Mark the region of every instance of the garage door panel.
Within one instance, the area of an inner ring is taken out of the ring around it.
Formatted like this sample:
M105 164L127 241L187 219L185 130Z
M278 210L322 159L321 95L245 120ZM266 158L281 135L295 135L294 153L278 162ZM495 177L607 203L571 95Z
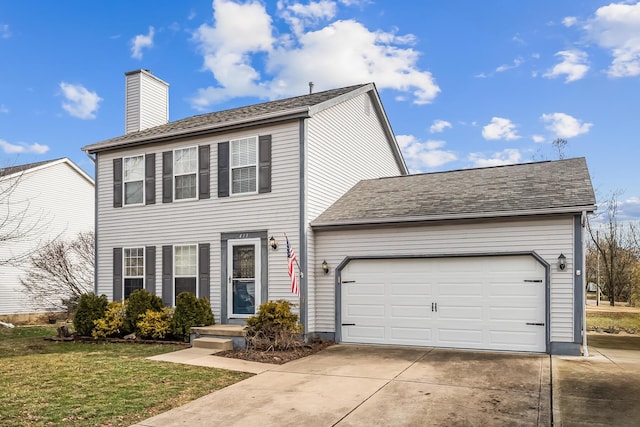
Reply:
M532 256L501 256L497 257L446 258L438 259L387 259L351 261L342 272L341 296L342 300L342 341L346 342L449 347L544 352L546 348L546 328L542 326L528 326L527 323L545 323L545 269Z

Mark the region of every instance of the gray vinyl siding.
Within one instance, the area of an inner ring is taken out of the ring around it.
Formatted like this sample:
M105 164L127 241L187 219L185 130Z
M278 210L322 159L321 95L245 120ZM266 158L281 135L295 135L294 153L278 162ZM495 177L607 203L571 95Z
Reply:
M141 121L139 108L133 108L133 106L140 105L141 89L140 74L132 74L130 75L126 75L125 108L125 133L134 132L141 129L140 125Z
M290 291L284 236L286 232L295 249L299 249L299 186L298 121L277 125L183 140L179 142L157 144L98 154L97 171L100 182L104 184L98 197L99 216L98 221L99 242L98 247L98 292L106 294L111 300L112 248L132 246L156 246L157 255L161 253L161 247L165 245L210 243L210 262L211 300L216 320L220 320L221 306L221 283L221 233L264 231L276 238L281 246L275 251L268 247L269 299L287 299L297 303L297 298ZM112 208L112 193L112 164L113 158L137 154L156 153L156 163L155 189L157 198L162 196L162 152L197 145L210 144L211 197L207 199L158 203L152 205ZM270 193L231 196L222 198L217 198L217 144L232 139L258 135L272 135L272 189ZM156 277L162 277L162 257L158 255L156 259ZM156 294L161 295L162 280L156 280Z
M401 174L401 170L395 159L390 144L383 127L384 120L379 117L368 92L315 114L307 122L306 146L307 152L307 183L306 188L307 224L312 221L360 180L397 175ZM308 231L308 285L310 290L314 289L312 272L321 270L322 257L316 257L314 253L313 233ZM313 331L315 318L316 294L308 291L309 327Z
M394 227L363 229L315 231L315 252L318 260L326 259L332 271L326 276L319 268L315 270L315 320L313 332L335 332L335 303L334 270L347 256L447 255L536 251L551 266L550 307L550 340L560 342L574 342L573 255L573 217L567 216L544 219L506 220L496 222L458 223L424 226ZM557 258L562 251L567 258L567 267L563 272L557 269Z
M67 240L74 239L79 232L94 231L94 184L79 173L65 161L32 170L27 170L16 182L11 178L6 178L18 184L0 208L0 217L7 218L6 210L9 206L13 215L25 211L17 216L25 222L19 228L25 232L23 238L0 245L0 260L6 260L13 256L27 255L46 242L56 238ZM31 313L36 312L25 295L20 284L20 278L28 268L26 260L22 265L0 265L0 315L5 314ZM89 283L89 292L94 287ZM8 225L15 226L15 221Z

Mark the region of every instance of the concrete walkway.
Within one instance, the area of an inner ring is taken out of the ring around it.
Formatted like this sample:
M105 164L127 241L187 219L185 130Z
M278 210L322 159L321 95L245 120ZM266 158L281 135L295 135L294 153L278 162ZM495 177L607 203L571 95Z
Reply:
M545 355L497 353L435 349L336 345L314 355L279 366L270 367L257 375L137 424L139 427L228 425L233 426L374 426L479 425L513 425L546 426L550 424L550 358ZM191 353L192 362L200 364L203 358L224 359L217 357Z
M608 334L588 334L589 357L566 357L554 356L552 360L553 372L553 391L554 425L560 426L640 426L640 337Z

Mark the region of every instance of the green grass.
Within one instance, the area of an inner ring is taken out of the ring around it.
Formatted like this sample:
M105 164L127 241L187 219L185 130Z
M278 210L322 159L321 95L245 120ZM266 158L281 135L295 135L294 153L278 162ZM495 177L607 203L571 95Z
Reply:
M55 327L22 327L11 329L0 329L0 426L127 426L244 379L251 374L145 360L150 356L184 348L184 346L129 344L59 342L46 341L41 337L55 335Z
M591 330L594 329L601 329L608 332L616 332L625 331L631 333L640 333L640 313L628 312L614 312L587 311L587 328Z

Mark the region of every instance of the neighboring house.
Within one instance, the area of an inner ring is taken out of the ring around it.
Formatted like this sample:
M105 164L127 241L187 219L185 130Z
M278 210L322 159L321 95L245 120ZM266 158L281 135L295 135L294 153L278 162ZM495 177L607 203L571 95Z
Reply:
M490 349L577 354L580 350L582 313L583 217L594 209L595 200L584 158L569 160L409 176L374 84L358 85L168 122L167 84L143 69L126 74L126 135L83 147L96 161L97 292L118 301L141 287L162 296L166 305L175 305L175 296L185 290L210 299L217 323L244 323L263 301L283 298L298 303L291 291L284 234L288 237L300 261L300 315L307 334L349 342ZM566 257L566 269L558 270L559 254ZM275 250L270 247L271 236L280 244ZM150 104L155 114L144 114Z
M24 315L38 312L32 306L20 283L20 277L24 274L28 264L28 256L43 245L53 239L74 239L79 232L92 231L94 226L94 180L69 159L63 158L0 169L0 191L2 195L0 235L12 237L8 240L0 242L0 315Z

